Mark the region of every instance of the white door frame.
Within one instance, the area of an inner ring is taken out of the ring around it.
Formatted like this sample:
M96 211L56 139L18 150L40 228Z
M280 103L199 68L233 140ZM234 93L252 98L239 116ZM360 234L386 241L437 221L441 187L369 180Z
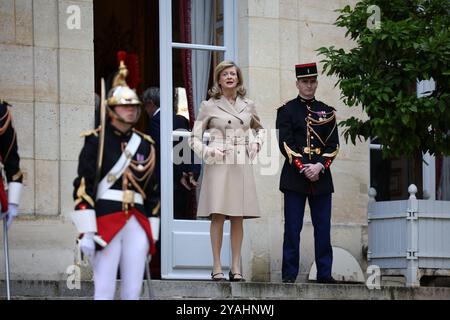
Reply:
M178 43L173 42L172 35L172 0L159 0L159 15L160 53L160 105L163 106L160 111L160 115L161 123L160 127L161 177L161 196L161 277L167 279L186 278L186 273L188 278L205 278L210 275L204 272L200 274L193 272L191 275L188 269L183 275L173 271L174 260L172 252L174 249L173 233L178 221L173 219L173 157L172 150L173 132L172 119L173 101L172 97L173 87L173 49L186 49L216 51L220 51L224 52L225 59L236 61L237 57L236 39L237 17L237 0L223 0L224 12L224 45L220 46L202 45L198 44ZM195 224L201 221L189 221L193 232L195 231Z

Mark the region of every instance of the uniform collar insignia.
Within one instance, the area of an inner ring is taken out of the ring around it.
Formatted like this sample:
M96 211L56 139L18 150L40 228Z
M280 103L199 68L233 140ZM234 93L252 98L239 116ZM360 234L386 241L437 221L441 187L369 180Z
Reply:
M312 99L308 99L302 98L300 95L298 96L301 102L306 103L311 103L316 101L314 96Z
M114 129L113 130L114 134L118 136L124 136L128 137L132 134L132 130L131 129L126 132L122 132L113 126Z

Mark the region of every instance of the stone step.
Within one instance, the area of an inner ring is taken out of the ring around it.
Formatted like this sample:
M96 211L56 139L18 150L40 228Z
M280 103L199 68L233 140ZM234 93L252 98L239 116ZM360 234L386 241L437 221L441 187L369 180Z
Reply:
M410 288L395 286L383 286L379 289L368 289L365 285L355 284L332 284L298 283L290 284L258 282L243 282L239 283L202 281L158 280L151 280L151 287L153 299L159 300L164 299L205 299L210 300L221 299L266 299L297 300L301 299L314 300L420 300L424 299L445 300L450 300L450 288L438 287L426 287ZM81 281L79 289L69 289L65 281L22 281L16 280L11 282L11 294L13 298L22 300L27 299L57 300L64 299L68 300L87 299L92 299L93 293L93 281ZM0 300L5 298L5 282L0 280ZM142 299L149 299L147 285L144 281ZM116 288L121 288L119 280Z

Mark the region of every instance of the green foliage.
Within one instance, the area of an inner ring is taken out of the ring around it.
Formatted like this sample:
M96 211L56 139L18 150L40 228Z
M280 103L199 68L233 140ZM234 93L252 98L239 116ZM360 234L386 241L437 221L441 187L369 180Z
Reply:
M355 41L355 46L350 50L323 47L316 50L324 56L324 73L337 76L344 103L350 107L362 107L369 117L366 121L352 117L338 124L343 127L346 141L351 140L354 145L357 138L362 139L377 137L383 146L384 156L396 156L415 153L419 151L439 154L450 155L450 66L450 0L364 0L357 3L354 8L347 6L339 10L341 15L334 24L347 29L346 36ZM436 90L428 97L416 98L416 79L423 80L431 78L436 81ZM367 22L372 13L367 10L370 5L379 6L381 14L381 27L377 29L368 28Z

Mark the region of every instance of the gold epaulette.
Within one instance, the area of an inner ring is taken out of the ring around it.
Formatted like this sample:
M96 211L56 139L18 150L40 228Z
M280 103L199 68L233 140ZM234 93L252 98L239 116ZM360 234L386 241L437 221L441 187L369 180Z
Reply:
M286 107L286 105L289 101L290 100L286 101L279 107L276 109L280 109L284 107L285 105Z
M150 135L145 134L141 132L140 131L133 128L133 132L135 132L143 137L144 139L152 144L155 144L155 142Z
M336 110L334 107L322 102L323 104L333 110L334 113Z
M84 137L92 135L98 136L98 132L99 132L101 128L99 125L99 127L93 130L87 130L80 133L80 137Z
M0 98L0 104L7 105L5 106L10 106L12 105L7 102L8 101L2 100Z

